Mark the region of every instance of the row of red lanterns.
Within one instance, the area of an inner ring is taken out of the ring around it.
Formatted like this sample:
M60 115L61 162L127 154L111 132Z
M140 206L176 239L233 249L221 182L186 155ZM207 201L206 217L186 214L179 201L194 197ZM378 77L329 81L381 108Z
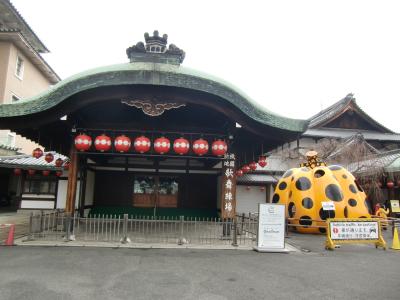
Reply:
M94 141L94 146L97 151L104 152L110 151L112 147L112 142L110 137L104 134L103 134L96 137ZM117 152L124 153L128 152L130 150L132 143L130 138L124 135L120 135L114 139L114 147ZM145 136L141 136L134 139L133 146L135 151L142 154L151 150L151 142L149 138ZM89 135L83 134L79 134L74 141L75 146L78 151L88 151L92 145L92 139ZM171 143L169 139L165 137L160 137L154 140L154 151L159 154L164 154L169 152L171 147ZM188 153L190 149L190 144L188 140L182 137L181 137L174 140L173 145L173 149L176 154L183 155ZM194 141L192 145L192 151L197 155L202 156L208 153L209 149L209 143L201 138ZM227 151L227 145L225 141L221 140L215 140L211 146L211 151L214 156L223 156Z
M15 168L13 172L14 174L14 175L18 176L22 175L23 170L19 168ZM30 176L34 176L36 174L37 170L31 169L27 169L29 170L26 170L28 175ZM51 172L50 170L42 170L42 172L41 172L43 176L49 176ZM61 171L56 171L55 174L58 178L59 177L64 173Z
M32 156L38 159L44 155L43 150L42 150L39 148L35 148L32 153ZM49 163L53 162L54 158L54 156L51 152L47 152L49 153L46 153L44 158L47 163ZM60 167L64 164L64 160L60 158L59 158L55 160L55 165L56 167Z
M262 168L264 168L267 164L267 157L264 155L260 155L259 158L258 162L253 161L253 162L244 165L236 171L236 175L240 177L241 176L252 171L255 171L257 168L257 164Z

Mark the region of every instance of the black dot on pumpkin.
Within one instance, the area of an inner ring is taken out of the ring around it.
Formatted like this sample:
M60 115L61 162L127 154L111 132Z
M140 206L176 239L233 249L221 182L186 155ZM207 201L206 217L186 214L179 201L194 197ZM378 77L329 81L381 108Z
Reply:
M319 211L319 215L322 220L326 220L328 218L335 218L335 211L329 211L323 210L323 209L322 207Z
M357 193L356 187L352 184L351 185L350 183L349 188L352 193Z
M311 217L307 216L302 216L299 221L300 226L301 225L308 226L312 225L312 221Z
M287 186L287 183L285 182L281 182L278 187L279 187L280 190L285 190Z
M315 170L314 176L315 178L319 178L325 175L325 171L324 171L320 169L316 171Z
M341 191L339 186L335 184L329 184L325 189L325 193L328 198L334 201L338 202L343 200L343 196L342 191Z
M353 207L355 207L357 205L357 201L354 199L349 199L348 202L349 205Z
M293 218L295 214L296 209L295 208L295 204L292 202L290 202L288 206L288 214L290 218Z
M297 189L303 191L307 190L311 188L311 181L306 177L301 177L296 181L296 185L295 183Z
M274 193L276 194L273 195L272 202L273 203L278 203L280 199L280 198L279 194Z
M302 205L304 208L311 209L313 206L313 200L311 198L307 197L302 200Z
M329 169L333 171L341 170L343 168L340 166L336 165L333 165L329 166Z
M344 174L341 176L345 179L347 179L347 175L345 174Z
M344 209L344 217L347 218L348 216L348 212L347 205Z
M289 170L287 171L283 174L283 178L286 178L292 175L293 174L293 170Z
M319 228L320 233L326 233L326 229L324 228Z

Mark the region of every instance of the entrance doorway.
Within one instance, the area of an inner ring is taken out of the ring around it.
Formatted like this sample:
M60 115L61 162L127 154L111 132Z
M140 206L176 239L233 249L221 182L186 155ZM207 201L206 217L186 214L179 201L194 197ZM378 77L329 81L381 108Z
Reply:
M134 184L133 199L133 207L175 208L179 207L178 206L178 202L179 182L177 177L171 176L148 176L135 176Z

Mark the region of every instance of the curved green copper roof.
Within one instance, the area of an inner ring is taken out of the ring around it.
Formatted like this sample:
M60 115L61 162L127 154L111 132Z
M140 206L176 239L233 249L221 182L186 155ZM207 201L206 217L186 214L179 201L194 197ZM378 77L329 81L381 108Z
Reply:
M204 92L218 96L226 100L231 103L252 119L266 125L290 131L299 132L305 132L309 121L287 118L273 113L261 107L238 89L225 81L210 75L191 69L176 65L146 62L136 62L107 66L89 70L70 77L60 82L44 92L34 97L16 103L0 105L0 118L21 116L33 114L45 111L59 104L69 97L80 92L98 87L122 85L136 85L134 84L180 87Z

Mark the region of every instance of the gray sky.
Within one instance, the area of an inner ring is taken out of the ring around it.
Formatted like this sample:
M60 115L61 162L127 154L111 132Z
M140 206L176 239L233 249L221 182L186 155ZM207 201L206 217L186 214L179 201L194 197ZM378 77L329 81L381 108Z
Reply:
M400 20L400 2L383 0L369 1L342 0L328 1L321 0L237 1L207 0L195 1L131 1L115 0L111 1L53 0L12 0L13 3L51 52L43 56L63 79L86 69L110 64L128 62L124 49L143 40L143 33L158 29L160 34L168 33L170 42L185 50L186 58L183 65L218 76L234 84L263 106L279 114L295 118L307 118L352 92L363 109L379 122L395 131L400 132L400 90L399 86L400 70L400 44L399 40Z

